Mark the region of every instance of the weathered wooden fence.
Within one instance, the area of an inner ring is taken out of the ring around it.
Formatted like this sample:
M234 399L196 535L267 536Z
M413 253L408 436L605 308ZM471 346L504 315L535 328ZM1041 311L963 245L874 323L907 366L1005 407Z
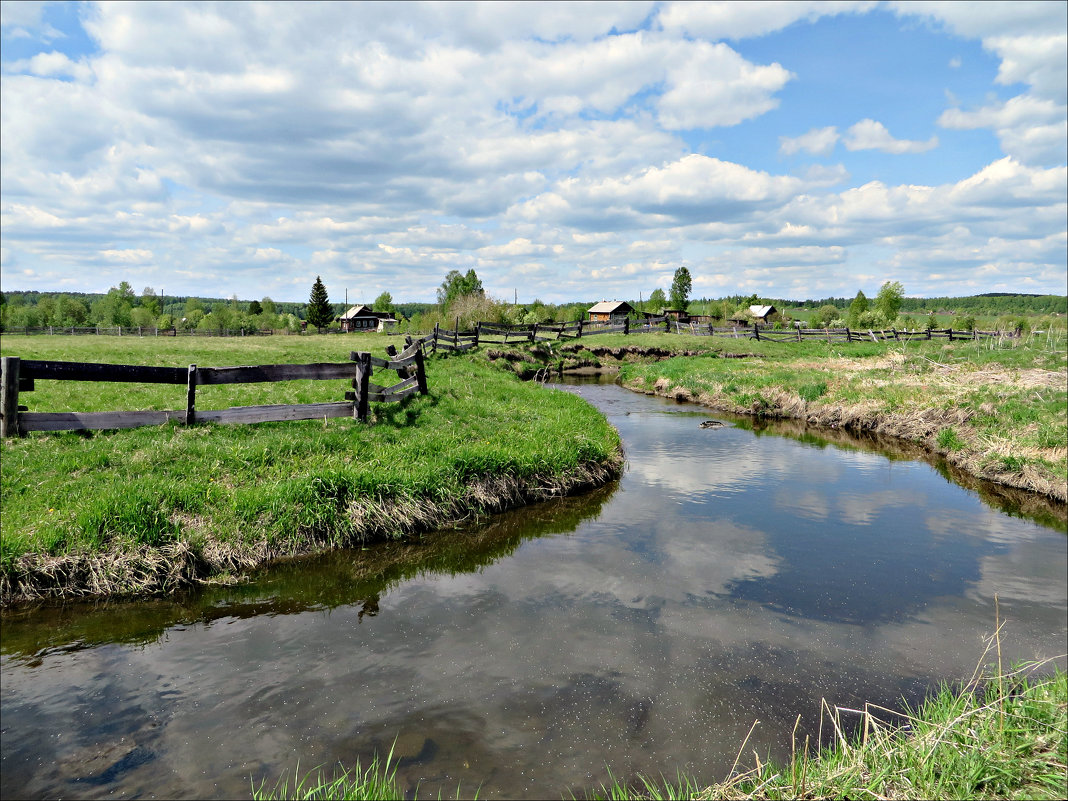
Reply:
M0 436L14 436L36 431L115 429L161 424L173 420L189 425L200 422L233 423L251 423L351 416L362 421L369 417L368 401L397 401L417 392L427 394L428 390L422 349L414 343L399 355L392 346L387 351L392 358L383 360L368 353L351 352L349 362L282 365L178 368L31 360L8 357L0 358ZM19 403L19 393L33 392L35 380L92 381L186 385L185 409L171 410L84 412L31 412ZM197 386L246 383L264 383L307 379L314 380L352 379L353 392L346 392L344 401L307 404L265 405L201 411L196 410L196 390ZM388 388L370 382L374 367L397 371L401 381Z
M897 341L948 339L952 341L1015 336L1001 332L965 331L946 329L921 330L828 328L822 329L797 328L785 329L758 326L715 326L707 324L681 323L669 317L603 322L585 321L528 325L479 322L471 331L461 331L458 326L448 330L436 325L434 331L418 339L426 353L439 351L461 352L482 344L507 344L577 338L609 333L629 334L659 332L783 342L797 342L815 340L830 342ZM414 340L408 335L409 344Z

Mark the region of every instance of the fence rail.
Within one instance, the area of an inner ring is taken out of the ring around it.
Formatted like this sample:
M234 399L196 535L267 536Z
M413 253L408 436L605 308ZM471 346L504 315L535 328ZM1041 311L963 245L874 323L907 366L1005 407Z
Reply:
M362 420L368 420L370 401L398 401L415 393L428 394L423 351L420 344L412 343L399 355L393 345L386 349L391 359L376 358L369 353L351 352L349 362L221 367L197 367L177 368L31 360L3 356L0 364L0 436L13 436L39 431L119 429L162 424L172 420L189 425L200 422L233 423L254 423L350 416ZM19 394L35 391L35 380L89 381L186 385L186 407L180 410L81 412L31 412L19 403ZM335 380L352 378L353 392L346 392L344 401L320 403L264 405L200 411L196 409L196 386L250 383L269 383L293 380ZM391 386L372 384L370 380L374 366L398 372L401 381Z
M826 328L822 329L797 328L784 329L756 326L716 326L708 324L682 323L671 318L661 317L641 321L603 322L582 321L567 323L521 325L478 322L473 330L446 329L436 326L434 331L418 339L425 353L436 353L439 349L448 352L461 352L481 344L507 344L577 338L610 333L630 334L656 332L749 339L776 342L799 342L812 339L831 343L927 340L944 338L953 341L1000 337L1011 338L1017 334L991 331L940 329L922 330ZM407 342L413 341L409 334Z

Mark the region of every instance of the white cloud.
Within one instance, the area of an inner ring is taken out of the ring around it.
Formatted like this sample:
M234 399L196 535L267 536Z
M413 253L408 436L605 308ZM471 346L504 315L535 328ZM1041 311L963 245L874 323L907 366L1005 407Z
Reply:
M776 108L780 101L773 95L795 76L777 63L765 66L753 65L726 45L700 42L690 47L685 61L670 69L667 76L667 90L658 102L661 124L669 130L735 125Z
M835 125L822 128L815 128L800 136L792 138L780 135L780 152L785 155L792 155L803 150L815 155L828 155L832 152L840 137Z
M1050 100L1027 95L1019 96L971 111L954 108L948 109L939 117L938 124L947 129L966 129L989 128L995 130L1004 152L1024 163L1037 165L1062 163L1068 160L1068 106Z
M819 17L866 11L874 7L875 2L803 2L796 0L767 0L761 3L739 2L711 3L671 2L659 13L658 21L664 30L715 40L722 39L739 39L764 35L781 29L802 20L813 21Z
M905 140L895 139L889 132L883 124L871 119L864 119L850 127L843 138L843 143L851 151L872 149L894 154L915 153L921 153L935 148L938 144L938 138L934 136L926 142L911 140Z

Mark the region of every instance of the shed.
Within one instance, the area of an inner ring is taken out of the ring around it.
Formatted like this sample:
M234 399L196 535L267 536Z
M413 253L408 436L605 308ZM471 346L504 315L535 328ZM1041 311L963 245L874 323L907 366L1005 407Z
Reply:
M621 320L627 318L634 310L632 306L628 303L623 301L610 301L602 300L588 310L589 318L590 322L610 322L613 320Z

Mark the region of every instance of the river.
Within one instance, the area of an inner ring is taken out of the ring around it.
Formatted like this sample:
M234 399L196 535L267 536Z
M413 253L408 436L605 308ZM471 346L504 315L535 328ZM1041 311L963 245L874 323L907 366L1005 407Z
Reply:
M407 544L389 544L276 564L239 586L207 588L164 599L47 605L3 612L1 770L3 797L247 797L251 784L321 765L351 764L395 748L400 783L420 796L559 797L617 778L688 772L704 783L723 780L755 720L745 751L785 759L796 719L799 738L818 734L821 699L843 707L916 701L942 680L968 679L978 663L997 660L983 649L995 626L996 595L1004 661L1063 657L1068 626L1068 553L1063 508L992 506L933 466L838 435L798 431L791 436L594 380L567 386L601 408L622 435L629 465L620 481L591 493L521 509ZM711 416L727 423L721 428L700 428Z

